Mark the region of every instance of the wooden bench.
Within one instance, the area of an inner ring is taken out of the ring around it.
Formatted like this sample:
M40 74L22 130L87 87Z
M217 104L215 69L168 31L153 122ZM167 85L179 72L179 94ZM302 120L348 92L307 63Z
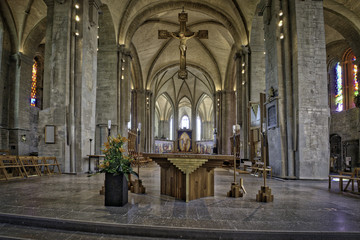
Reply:
M15 156L4 155L0 156L0 179L3 180L7 180L15 178L24 178L24 176L21 169L22 168L21 164L18 163L17 158L16 156Z
M338 175L330 175L328 176L329 180L329 184L328 188L331 189L331 183L334 178L338 178L339 180L339 189L342 191L349 191L348 188L351 182L352 186L352 191L350 192L355 192L354 189L354 183L357 182L358 186L358 192L360 192L360 188L359 186L360 180L359 176L360 170L360 168L355 168L353 172L340 172L340 174ZM347 185L346 183L345 189L343 185L344 180L347 180Z
M0 150L0 155L10 155L10 151L9 150L1 149Z
M46 165L48 169L48 172L51 174L62 174L60 167L60 165L57 160L56 157L43 157L44 160L43 161L44 165ZM57 167L57 173L55 170Z
M19 162L22 167L24 173L26 177L35 176L41 176L41 174L38 163L36 162L32 156L18 156L18 158Z

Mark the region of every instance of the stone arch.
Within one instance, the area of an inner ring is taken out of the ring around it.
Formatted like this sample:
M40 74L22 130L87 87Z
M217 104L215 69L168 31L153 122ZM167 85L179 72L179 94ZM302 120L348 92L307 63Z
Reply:
M165 12L172 9L185 7L187 9L195 10L209 14L214 16L224 22L224 24L233 37L238 47L248 44L248 35L243 22L239 22L231 18L230 16L223 12L220 12L220 10L210 6L201 3L187 2L180 1L178 2L170 2L155 4L148 8L142 11L139 11L137 15L133 18L131 22L127 27L123 24L120 24L119 37L119 44L125 44L125 46L129 46L132 38L135 32L140 25L148 18L153 15L161 12ZM120 22L124 23L129 16L124 15L122 21ZM241 26L238 30L236 26L241 25Z
M27 37L24 43L23 50L24 54L28 56L34 56L41 42L45 37L46 31L46 24L47 20L45 16L34 28L33 28Z
M347 41L357 57L360 57L360 45L358 44L360 41L360 26L357 26L350 18L351 13L347 13L347 15L344 15L342 11L343 7L339 6L338 8L329 8L332 6L326 6L325 4L324 9L324 17L326 21L325 23L333 28L337 31L342 35L343 35L346 40ZM358 19L359 21L360 23L360 19Z
M200 71L204 74L204 77L208 80L209 86L209 91L213 93L217 92L214 84L214 81L208 73L202 68L197 65L191 63L187 63L187 66L190 67L194 68ZM156 85L152 83L157 80L160 75L169 69L174 67L178 66L178 63L172 63L168 65L163 67L163 68L158 70L151 79L151 81L145 85L148 90L151 89L151 86L155 86Z
M14 53L18 52L19 49L18 48L19 44L17 43L19 42L18 35L16 29L17 29L16 26L14 18L12 14L12 12L7 2L8 1L0 1L0 6L2 10L0 13L0 18L1 16L4 22L3 21L4 30L6 26L6 28L10 36L11 47L12 53Z

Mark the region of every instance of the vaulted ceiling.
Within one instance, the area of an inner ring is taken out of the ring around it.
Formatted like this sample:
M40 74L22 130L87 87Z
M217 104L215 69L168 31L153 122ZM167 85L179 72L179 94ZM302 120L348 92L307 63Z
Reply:
M215 91L220 90L232 89L228 82L233 74L232 57L244 45L249 44L253 18L256 13L256 8L260 0L182 0L100 0L109 13L108 24L112 25L114 33L111 37L115 43L123 45L132 52L135 75L132 85L153 91L157 97L166 92L169 100L176 104L185 94L196 105L204 93L212 98ZM0 12L3 25L9 29L12 48L14 53L18 51L31 55L36 48L33 44L42 42L46 44L45 34L47 7L43 0L0 0ZM326 39L326 43L330 44L337 41L346 41L356 54L360 56L360 0L324 0L324 12ZM176 72L179 67L179 40L173 39L158 39L158 30L179 31L178 13L184 8L188 15L187 25L190 31L208 30L209 34L208 39L192 39L187 42L187 62L189 73L189 78L185 83L177 78Z

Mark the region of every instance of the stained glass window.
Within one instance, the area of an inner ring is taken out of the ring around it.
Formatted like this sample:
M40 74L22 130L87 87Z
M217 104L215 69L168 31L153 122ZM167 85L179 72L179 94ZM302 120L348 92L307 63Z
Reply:
M35 107L36 103L36 96L37 80L37 76L38 64L36 60L34 58L34 63L32 69L32 76L31 93L31 102L30 100L31 106Z
M354 96L357 96L359 94L358 83L358 79L357 75L358 71L358 66L355 64L353 64L353 76L354 82L353 80L354 86ZM354 56L352 60L353 60L354 63L356 61L356 57Z
M340 63L337 63L335 67L336 77L335 95L335 97L336 111L339 112L343 110L343 97L342 80L342 68L340 65Z

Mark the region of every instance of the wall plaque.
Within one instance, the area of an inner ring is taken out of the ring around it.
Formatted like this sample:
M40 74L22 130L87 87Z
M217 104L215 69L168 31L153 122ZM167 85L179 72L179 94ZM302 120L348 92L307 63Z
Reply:
M278 126L277 121L277 101L272 101L271 103L267 104L266 108L267 110L267 129L276 128Z

